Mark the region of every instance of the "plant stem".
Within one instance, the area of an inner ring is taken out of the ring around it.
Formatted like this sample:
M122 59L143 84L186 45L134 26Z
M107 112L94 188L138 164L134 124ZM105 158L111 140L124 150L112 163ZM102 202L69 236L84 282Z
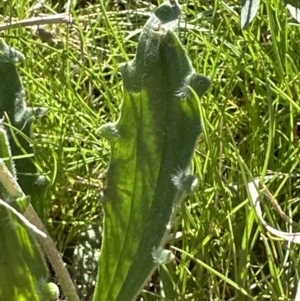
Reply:
M50 237L44 225L33 208L30 204L23 215L33 224L39 229L43 232L47 234L46 238L39 235L36 236L41 245L44 252L52 266L57 276L61 286L64 294L67 300L72 301L80 301L78 296L74 285L67 270L59 252L58 251L54 243Z
M66 13L60 13L62 14L52 15L48 15L36 17L31 18L23 20L12 22L8 24L0 24L0 31L1 31L14 28L30 26L39 25L49 24L62 23L74 23L74 21L71 15Z

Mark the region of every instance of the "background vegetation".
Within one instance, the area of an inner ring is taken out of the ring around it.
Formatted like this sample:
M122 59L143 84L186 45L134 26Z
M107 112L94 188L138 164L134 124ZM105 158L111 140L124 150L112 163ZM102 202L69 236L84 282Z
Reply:
M178 33L187 50L196 70L211 78L213 86L200 102L204 130L197 146L192 167L201 180L198 192L183 202L174 229L174 239L169 242L177 259L159 269L145 288L140 300L294 300L295 286L299 278L299 246L291 245L269 235L259 223L249 202L245 184L254 177L279 173L268 185L271 192L284 211L297 222L299 218L298 185L300 120L299 91L299 25L290 16L283 2L276 0L262 1L257 16L246 31L241 30L240 20L241 2L237 1L208 0L196 1L182 0L183 14ZM47 192L45 223L68 264L83 300L90 300L97 273L96 259L101 245L101 197L109 155L109 144L97 135L98 126L117 118L122 97L122 80L120 74L120 65L134 57L140 31L150 13L161 1L75 1L70 3L61 1L5 0L0 3L0 23L9 23L43 14L54 15L68 11L74 19L74 24L57 24L3 30L1 34L7 43L23 52L27 59L20 69L29 105L49 108L48 115L36 121L34 131L34 146L38 154L37 163L41 171L47 175L51 184ZM265 202L265 217L274 227L289 231L299 231L298 226L284 221L269 203Z

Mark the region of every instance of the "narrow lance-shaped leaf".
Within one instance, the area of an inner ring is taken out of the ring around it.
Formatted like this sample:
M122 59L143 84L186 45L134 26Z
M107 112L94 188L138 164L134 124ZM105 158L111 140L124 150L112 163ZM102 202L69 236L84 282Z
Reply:
M7 131L2 127L0 130L0 155L1 159L6 159L6 165L1 161L1 173L0 196L1 200L0 209L0 301L46 301L54 299L58 297L58 287L53 283L48 283L49 272L42 252L35 237L24 221L17 212L22 213L25 211L29 203L29 198L24 196L23 192L11 193L17 185L12 182L16 180L16 177L14 165L10 157L20 153L11 136L8 139ZM16 55L18 60L23 56L17 51L10 48L0 40L0 67L0 114L2 118L5 112L10 119L12 124L21 131L23 130L28 136L33 115L32 110L26 107L23 97L23 89L13 59ZM23 177L24 181L20 181L28 189L30 194L35 195L37 181L36 169L33 163L28 159L23 160L24 165L16 164L17 170L27 171L31 174L25 179L25 175L18 174L19 181ZM23 147L26 149L30 148L29 143ZM12 183L6 183L10 179ZM10 148L13 145L11 154ZM7 166L6 170L2 168Z
M49 301L58 297L58 290L55 284L51 283L47 283L49 275L45 260L36 240L25 225L10 211L0 205L0 288L0 301Z
M14 61L18 61L24 58L20 52L8 46L0 38L0 119L7 115L9 120L4 118L5 123L9 123L9 127L5 127L8 133L12 156L23 156L28 154L28 157L15 159L14 161L18 182L25 194L31 195L31 202L38 213L43 219L44 211L44 198L48 182L45 177L39 174L32 157L33 149L29 141L31 134L31 129L34 118L46 114L46 109L41 107L33 108L28 107L25 102L25 92L22 86Z
M124 98L119 121L103 126L99 132L111 142L111 158L107 176L107 187L105 191L103 204L105 216L104 223L104 236L99 265L99 274L94 301L127 301L134 300L157 265L171 258L170 253L162 248L166 240L171 218L181 198L187 193L193 191L197 179L188 172L190 162L198 136L201 131L200 114L198 104L190 87L200 96L209 88L210 80L195 72L180 41L173 32L177 25L180 9L176 1L165 1L152 15L143 29L139 42L136 58L125 66L122 71L124 86Z

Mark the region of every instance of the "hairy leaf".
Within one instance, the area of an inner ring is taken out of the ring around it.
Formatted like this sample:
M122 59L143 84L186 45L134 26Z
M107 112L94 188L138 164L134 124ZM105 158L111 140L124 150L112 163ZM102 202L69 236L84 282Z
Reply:
M172 217L181 198L195 189L197 180L189 172L189 165L201 127L198 104L190 87L200 96L210 87L210 81L205 77L195 72L187 55L177 36L173 32L177 25L180 9L176 1L166 1L152 15L143 29L139 42L136 57L123 68L124 96L120 119L115 123L105 125L99 132L111 142L111 158L107 178L107 187L104 194L104 236L99 265L99 276L94 300L119 301L134 300L157 265L166 263L173 258L170 251L163 250Z

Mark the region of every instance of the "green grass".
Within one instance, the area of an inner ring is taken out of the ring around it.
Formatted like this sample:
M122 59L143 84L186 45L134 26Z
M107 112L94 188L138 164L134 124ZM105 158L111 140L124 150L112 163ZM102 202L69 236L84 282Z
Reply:
M199 192L183 201L174 230L175 238L169 241L177 259L156 272L142 294L143 300L273 300L293 300L299 275L299 246L272 237L261 226L249 201L245 184L255 177L278 172L295 175L299 169L299 125L300 111L299 98L299 25L292 20L284 7L275 0L263 1L258 14L246 32L240 29L240 1L186 1L182 2L184 14L179 34L197 71L211 78L213 83L212 89L199 101L203 122L203 131L194 156L193 169L201 178ZM20 69L29 105L49 107L49 114L35 123L34 142L37 153L37 163L42 172L47 174L51 183L47 193L47 226L59 249L68 257L80 234L91 228L98 228L102 222L101 197L109 155L108 143L97 135L98 126L117 118L122 97L122 82L119 65L131 59L135 54L139 33L150 11L157 5L156 1L131 1L119 6L113 1L91 4L79 1L71 11L77 26L59 24L44 26L57 36L51 44L41 42L30 27L2 31L6 42L24 53L27 59ZM299 218L298 178L288 176L284 179L276 178L267 185L285 212L297 222ZM29 18L38 13L63 13L63 6L54 2L32 13L30 9L36 2L28 0L13 1L9 4L0 4L0 21ZM300 231L282 220L267 200L264 201L265 218L274 227L287 231ZM90 300L91 294L89 289L84 300ZM236 191L232 185L239 185Z

